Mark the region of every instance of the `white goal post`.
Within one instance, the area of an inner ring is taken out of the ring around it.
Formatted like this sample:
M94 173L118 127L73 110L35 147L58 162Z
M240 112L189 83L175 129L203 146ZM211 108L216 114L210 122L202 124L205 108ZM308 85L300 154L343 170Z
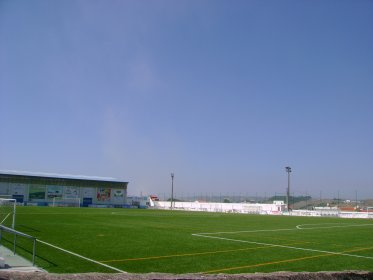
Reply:
M14 230L16 218L16 199L0 198L0 224L3 225L10 227Z
M81 201L79 197L73 198L64 198L62 199L54 197L53 199L52 206L53 207L80 207L80 203Z

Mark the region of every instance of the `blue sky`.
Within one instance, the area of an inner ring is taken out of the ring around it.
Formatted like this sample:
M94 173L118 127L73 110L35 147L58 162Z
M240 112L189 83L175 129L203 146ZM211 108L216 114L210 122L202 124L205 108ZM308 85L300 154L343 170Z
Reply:
M0 6L0 169L114 177L129 182L129 194L152 193L168 196L171 184L170 172L175 172L175 192L181 194L231 193L267 196L286 191L287 179L284 166L292 166L292 188L295 194L336 197L339 190L341 197L354 198L356 189L359 197L373 197L373 1L367 1L153 1L33 1L1 0Z

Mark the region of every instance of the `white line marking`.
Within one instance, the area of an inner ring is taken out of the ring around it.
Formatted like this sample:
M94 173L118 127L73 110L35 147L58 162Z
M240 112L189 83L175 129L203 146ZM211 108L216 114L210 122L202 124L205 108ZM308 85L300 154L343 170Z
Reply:
M271 232L284 231L288 231L297 230L297 228L293 228L289 229L282 229L264 230L259 230L243 231L225 232L221 232L203 233L197 233L195 234L202 235L210 235L227 234L231 234L244 233L248 233L265 232Z
M8 213L6 217L2 220L0 224L3 224L8 217L11 213Z
M318 229L328 229L335 228L352 227L358 227L369 226L373 226L373 224L344 224L336 226L320 227L315 227L305 228L302 226L315 225L324 225L322 224L300 224L302 225L297 225L296 228L301 230Z
M206 233L208 232L202 233L197 233L195 234L208 235L229 234L246 233L267 232L288 231L297 230L301 230L322 229L336 228L343 227L352 227L369 226L373 226L373 222L372 224L347 224L343 223L342 225L339 223L322 223L320 224L304 224L298 225L294 228L280 229L257 230L243 231L220 232L214 232ZM340 225L338 226L319 227L315 227L303 228L303 226L307 226L309 225Z
M264 232L271 232L284 231L301 230L324 229L347 227L372 226L373 224L350 224L328 223L323 224L304 224L298 225L294 228L286 229L259 230L246 231L224 232L200 233L192 234L192 236L215 239L237 242L268 246L284 248L298 250L307 251L337 255L354 257L361 258L369 259L373 259L373 257L365 256L335 252L320 250L312 249L297 247L267 243L251 241L242 240L220 237L210 235L227 234L247 233ZM316 225L334 225L336 226L320 227L315 227L305 228L302 226L314 226Z
M291 249L304 251L308 251L322 253L345 256L361 258L369 259L373 259L373 257L357 255L335 252L320 250L312 249L297 247L282 245L274 244L259 242L250 241L233 239L214 236L209 236L198 234L191 234L194 236L206 238L217 239L229 241L245 243L260 245L264 245L273 247L277 247Z
M67 250L54 245L38 239L36 239L36 241L62 251L67 253L78 257L86 260L97 264L122 273L128 273L124 271L119 269L105 264L83 256L73 252Z

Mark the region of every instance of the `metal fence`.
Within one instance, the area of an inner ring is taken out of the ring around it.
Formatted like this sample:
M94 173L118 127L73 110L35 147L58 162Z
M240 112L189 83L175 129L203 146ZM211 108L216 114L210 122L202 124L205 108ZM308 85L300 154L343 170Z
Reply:
M13 253L16 254L17 240L17 236L20 236L29 239L31 239L33 243L32 263L34 265L35 265L36 247L36 237L20 232L8 227L1 225L0 226L0 245L1 245L3 234L3 232L7 232L12 234L14 235L13 246Z

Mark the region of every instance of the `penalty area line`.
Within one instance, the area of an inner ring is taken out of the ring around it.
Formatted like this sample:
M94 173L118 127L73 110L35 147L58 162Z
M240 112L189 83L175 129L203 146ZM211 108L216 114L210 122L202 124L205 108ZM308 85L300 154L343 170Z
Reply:
M373 257L350 254L349 254L338 252L327 251L314 249L304 248L291 246L275 244L259 242L243 240L227 238L220 237L214 236L209 236L198 234L192 234L192 236L200 237L205 238L215 239L229 241L244 243L250 244L263 245L282 248L297 250L301 251L305 251L321 253L328 253L326 254L345 256L352 257L368 259L373 259Z
M46 245L64 252L75 256L94 263L105 267L118 272L123 273L128 273L115 267L105 264L89 258L83 256L73 252L54 245L38 239L36 239L36 241Z
M249 233L267 232L290 231L298 230L298 228L287 228L285 229L277 229L259 230L251 230L239 231L235 231L219 232L201 233L191 234L194 235L213 235L228 234L232 234Z
M304 226L320 225L324 225L322 224L300 224L302 225L297 225L296 228L300 230L305 230L322 229L326 229L339 228L354 227L358 227L373 226L373 224L343 224L332 226L322 227L324 226L314 227L306 227Z
M317 224L303 224L297 225L293 228L272 229L258 230L251 230L233 231L211 232L195 233L195 235L211 235L230 234L251 233L271 232L290 231L304 230L325 229L341 228L350 227L358 227L373 226L373 223L369 224L358 224L338 223L321 223ZM304 227L306 226L319 226L317 227ZM333 225L331 226L322 226L324 225Z

